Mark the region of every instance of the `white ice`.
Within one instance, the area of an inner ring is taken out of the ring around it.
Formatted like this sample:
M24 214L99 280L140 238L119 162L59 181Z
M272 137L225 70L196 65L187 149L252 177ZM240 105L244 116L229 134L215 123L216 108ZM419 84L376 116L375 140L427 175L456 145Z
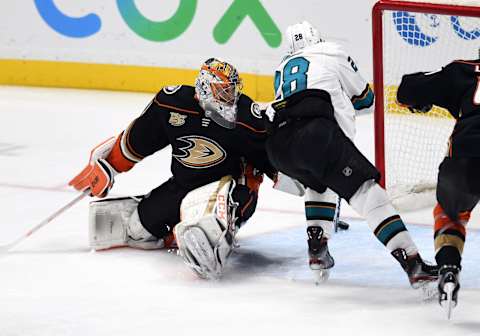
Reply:
M331 242L331 249L337 263L327 283L316 287L307 265L303 199L272 191L270 182L262 186L258 211L238 235L240 246L232 256L223 279L214 283L198 280L176 254L165 251L140 251L126 248L94 253L89 251L87 240L87 199L81 202L30 237L0 259L0 336L75 335L264 335L480 335L480 233L474 229L469 230L465 250L461 292L453 320L449 322L437 302L422 303L419 293L409 287L406 276L384 247L376 241L366 225L344 203L342 217L352 225L349 231L336 234ZM147 94L11 87L0 87L0 244L10 242L75 197L77 193L66 187L66 182L86 164L90 149L109 136L117 134L140 113L152 97ZM119 176L112 192L115 196L146 193L169 177L169 154L167 150L146 159L130 172ZM431 208L412 214L404 214L409 228L423 255L432 261L433 253ZM373 160L373 124L371 115L358 117L357 145ZM480 227L477 214L471 227Z

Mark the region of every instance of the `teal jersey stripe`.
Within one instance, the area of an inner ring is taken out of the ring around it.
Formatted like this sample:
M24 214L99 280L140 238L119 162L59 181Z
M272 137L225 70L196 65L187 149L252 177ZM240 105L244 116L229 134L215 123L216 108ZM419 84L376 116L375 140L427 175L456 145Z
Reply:
M335 208L325 207L305 207L305 212L307 220L323 219L326 220L333 220L335 213Z
M406 231L406 228L402 220L399 219L392 222L387 225L377 234L377 238L385 245L397 234L402 231Z
M353 105L354 105L355 110L359 110L370 107L373 103L374 97L373 91L370 89L369 88L368 92L364 98L356 100Z

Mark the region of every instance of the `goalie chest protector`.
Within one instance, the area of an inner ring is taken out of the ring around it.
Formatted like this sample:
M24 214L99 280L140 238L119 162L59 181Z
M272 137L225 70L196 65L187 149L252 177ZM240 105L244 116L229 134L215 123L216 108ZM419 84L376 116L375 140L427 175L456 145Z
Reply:
M160 91L140 117L135 120L125 132L130 149L141 158L145 157L170 145L172 146L171 167L172 173L177 182L190 190L217 180L226 175L238 176L241 171L242 157L261 171L266 172L272 171L269 165L265 148L266 132L261 117L258 105L247 96L242 94L238 101L237 124L234 129L227 129L218 125L211 119L206 117L195 96L195 89L190 86L178 86L174 87L166 87Z

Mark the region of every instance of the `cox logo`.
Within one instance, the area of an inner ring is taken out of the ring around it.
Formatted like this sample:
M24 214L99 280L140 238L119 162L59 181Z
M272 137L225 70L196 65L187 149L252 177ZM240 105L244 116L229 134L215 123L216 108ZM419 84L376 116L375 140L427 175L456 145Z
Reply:
M135 5L134 0L116 0L117 7L123 19L130 29L146 40L158 42L167 41L175 39L184 33L193 21L197 6L197 0L180 0L180 4L172 17L164 21L151 21L144 16ZM268 45L274 49L281 44L281 33L274 21L259 0L234 0L232 4L214 27L213 36L217 43L222 44L227 43L239 26L247 16L251 19ZM91 36L99 32L102 24L101 18L96 14L92 13L81 17L72 17L65 14L54 4L53 0L34 0L35 5L41 17L51 28L60 34L74 38L83 38Z
M393 22L397 31L403 39L403 40L412 45L422 47L428 46L434 43L438 40L438 36L436 33L442 24L446 24L445 21L441 22L439 16L434 14L413 14L403 11L393 12ZM476 19L477 27L465 27L458 16L450 16L450 26L458 37L465 40L474 40L480 38L480 20Z

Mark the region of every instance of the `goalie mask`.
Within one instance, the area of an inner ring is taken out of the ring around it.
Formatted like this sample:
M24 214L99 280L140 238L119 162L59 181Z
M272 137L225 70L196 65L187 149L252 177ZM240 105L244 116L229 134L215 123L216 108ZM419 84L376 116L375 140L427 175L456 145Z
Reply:
M209 58L202 66L195 83L195 89L200 105L205 111L205 115L221 126L230 129L235 127L237 115L237 102L241 93L242 85L242 81L239 76L237 71L231 64L214 58Z
M309 22L303 20L303 22L292 25L287 28L286 33L287 41L290 55L304 48L318 43L323 41L320 37L318 30L312 26Z

